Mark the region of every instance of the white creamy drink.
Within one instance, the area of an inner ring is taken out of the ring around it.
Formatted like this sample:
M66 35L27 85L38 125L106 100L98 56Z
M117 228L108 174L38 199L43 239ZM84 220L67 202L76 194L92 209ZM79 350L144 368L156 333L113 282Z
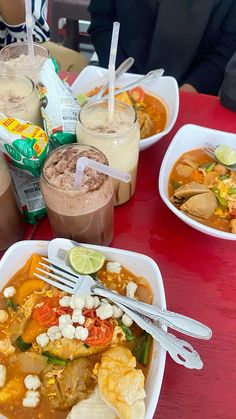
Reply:
M0 92L0 112L8 116L21 119L32 123L38 126L43 127L43 125L40 108L40 104L38 92L35 88L33 82L28 78L24 76L8 75L0 75L0 83L1 87Z
M1 72L6 72L12 75L24 75L30 78L34 83L38 83L38 75L49 55L48 50L43 46L39 44L35 43L33 44L34 50L34 57L29 56L28 46L27 42L16 42L5 46L0 52Z
M134 109L127 104L116 101L115 106L113 121L110 126L108 122L108 117L107 100L103 100L89 104L82 107L80 114L76 132L77 137L77 141L85 144L94 146L101 150L105 154L108 159L110 166L131 174L131 182L128 184L114 180L115 184L115 205L119 205L129 200L135 191L136 179L139 151L140 132L139 127Z

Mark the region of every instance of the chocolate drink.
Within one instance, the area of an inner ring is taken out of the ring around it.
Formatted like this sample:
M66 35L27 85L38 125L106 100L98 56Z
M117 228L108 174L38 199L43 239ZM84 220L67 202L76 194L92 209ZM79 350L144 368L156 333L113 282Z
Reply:
M41 189L47 209L49 218L53 232L56 237L60 237L69 238L80 242L96 244L109 245L113 237L114 191L113 181L109 177L90 168L85 168L83 180L81 187L76 190L74 183L76 168L76 163L79 157L84 156L100 162L104 164L108 164L105 156L98 150L92 147L78 144L71 144L57 148L52 152L46 160L42 171L41 182Z
M1 213L0 222L0 251L7 249L10 245L22 238L24 227L14 194L9 170L5 162L4 158L0 154L0 215Z

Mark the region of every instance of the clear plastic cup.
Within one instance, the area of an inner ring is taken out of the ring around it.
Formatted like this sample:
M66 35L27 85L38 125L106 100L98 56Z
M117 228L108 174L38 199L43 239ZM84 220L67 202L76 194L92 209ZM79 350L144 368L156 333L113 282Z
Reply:
M109 164L103 153L95 148L75 143L59 147L51 152L45 161L41 174L40 185L43 197L45 202L50 223L55 237L59 237L68 238L80 242L102 245L109 245L113 237L114 213L114 186L111 178L90 168L85 168L82 185L78 189L75 185L76 163L80 157L87 157L105 164Z
M6 249L15 242L21 239L23 235L24 229L24 225L22 221L20 212L17 205L12 183L10 172L5 161L4 157L0 153L0 215L0 252Z
M29 57L28 52L28 46L27 42L17 42L8 45L3 48L0 52L0 59L2 70L20 75L25 75L32 79L36 84L38 81L38 75L49 55L49 51L44 47L40 44L34 43L34 58Z
M137 115L134 108L123 102L115 101L115 105L112 123L111 125L108 120L108 99L103 99L99 101L89 103L83 106L80 112L79 118L76 129L77 142L96 147L104 153L108 160L111 167L131 174L131 182L127 183L121 182L114 180L115 192L115 205L123 204L131 198L135 191L137 170L139 154L140 131L137 119Z
M0 83L1 87L0 92L0 112L8 116L21 119L32 123L38 126L43 127L43 123L40 108L40 104L39 95L37 90L32 80L25 76L6 73L8 74L0 74Z

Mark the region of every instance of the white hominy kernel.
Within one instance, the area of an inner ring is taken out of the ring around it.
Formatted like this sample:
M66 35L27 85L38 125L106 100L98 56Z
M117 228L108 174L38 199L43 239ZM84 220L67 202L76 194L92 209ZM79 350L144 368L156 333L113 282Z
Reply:
M102 298L100 301L101 306L102 304L106 304L110 302L105 298Z
M77 309L77 308L82 310L83 309L85 304L85 300L84 296L78 295L74 294L76 295L72 295L70 302L70 307L73 309Z
M84 327L80 326L77 326L75 332L75 338L79 340L84 341L86 340L89 334L88 329Z
M135 296L135 293L138 287L137 284L131 281L131 282L128 283L126 287L126 293L127 297L132 298L136 297Z
M80 323L78 324L83 325L85 322L85 316L81 315L82 316L78 317L78 319L77 323Z
M85 308L90 309L92 309L94 306L94 300L92 296L88 295L89 296L85 296Z
M34 408L37 407L40 401L40 393L37 391L29 391L29 389L26 393L26 397L23 399L22 403L24 407Z
M5 366L6 365L0 364L0 388L4 387L6 379L7 370Z
M36 398L40 399L40 393L39 391L27 390L26 393L26 397L30 399Z
M99 297L98 296L94 296L93 298L94 302L94 307L95 309L99 307L100 303Z
M36 408L38 405L40 401L40 399L36 397L34 398L24 398L22 402L23 407Z
M69 324L67 325L66 325L61 329L62 333L63 338L74 339L75 335L75 327L73 325Z
M80 309L74 309L73 311L72 318L72 322L74 323L78 323L80 318L82 315L82 310Z
M113 315L112 317L117 319L118 318L122 317L123 313L123 310L117 306L113 305Z
M59 305L62 307L68 307L70 306L70 302L71 298L70 296L63 296L59 301Z
M112 273L120 273L121 269L121 264L118 262L108 262L106 266L107 271L111 272Z
M8 313L4 310L0 310L0 323L3 323L7 321L9 317Z
M35 391L36 390L41 386L41 382L38 376L36 375L32 375L30 374L26 376L24 380L24 384L27 390L31 390Z
M126 327L130 327L133 323L133 320L126 314L125 313L122 317L122 321L123 323Z
M16 292L16 290L14 286L10 286L10 287L5 288L3 292L4 297L6 298L10 298L14 296Z
M42 347L42 348L48 345L49 341L50 340L48 335L46 334L48 333L43 333L41 334L36 337L36 341L38 344L38 345Z
M102 304L97 310L96 308L96 313L99 318L103 320L107 319L108 318L112 317L113 313L113 306L110 304Z
M61 338L62 336L62 334L60 328L57 326L53 326L49 328L47 332L48 337L49 337L52 342L56 340Z
M66 325L72 324L72 319L70 315L68 314L63 314L65 315L61 315L59 318L59 327L62 328Z

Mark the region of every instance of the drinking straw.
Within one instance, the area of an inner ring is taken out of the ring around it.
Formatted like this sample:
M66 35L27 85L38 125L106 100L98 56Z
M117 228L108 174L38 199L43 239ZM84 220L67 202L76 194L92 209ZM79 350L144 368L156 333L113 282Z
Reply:
M74 184L76 188L77 188L81 187L84 174L84 171L86 166L97 171L105 174L119 180L123 182L128 183L131 181L131 176L129 173L123 172L119 170L93 160L85 157L82 157L77 160L75 178L75 182Z
M33 35L33 28L32 9L32 5L31 0L25 0L25 6L26 24L27 39L28 47L28 53L30 57L34 57Z
M110 49L109 63L108 67L109 73L109 84L108 105L108 123L111 124L113 120L114 110L114 104L115 76L115 66L117 51L118 42L120 25L119 22L114 22L113 25L112 37Z

